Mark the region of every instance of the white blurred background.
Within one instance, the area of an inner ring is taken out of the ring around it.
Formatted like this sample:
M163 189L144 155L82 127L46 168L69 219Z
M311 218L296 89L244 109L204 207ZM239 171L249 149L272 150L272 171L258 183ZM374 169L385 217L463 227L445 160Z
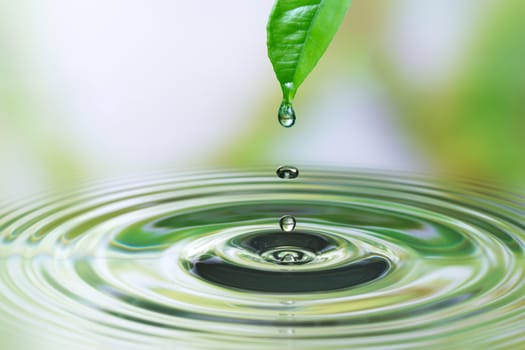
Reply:
M464 153L455 161L451 155L465 143L465 135L453 135L439 122L459 113L446 108L441 111L436 97L465 83L464 70L474 62L484 62L477 50L503 4L494 0L355 0L343 26L323 59L299 91L295 103L298 119L296 126L288 130L280 127L275 117L280 100L280 89L266 54L266 23L273 1L225 0L221 1L57 0L0 1L0 198L10 198L49 188L59 188L85 180L169 170L184 170L283 164L345 166L430 172L456 168L478 153ZM427 121L419 117L427 107L434 112ZM480 174L476 162L466 172ZM515 1L514 12L525 7Z

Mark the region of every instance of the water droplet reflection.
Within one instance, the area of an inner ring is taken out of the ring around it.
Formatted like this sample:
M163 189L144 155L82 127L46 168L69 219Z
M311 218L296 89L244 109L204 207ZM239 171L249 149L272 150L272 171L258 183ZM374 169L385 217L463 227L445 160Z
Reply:
M291 103L283 101L280 106L278 113L278 119L281 126L288 128L292 127L295 124L296 118L295 112Z
M298 177L299 175L299 169L293 166L280 166L276 171L277 176L282 179L294 179Z
M296 226L296 219L292 216L287 215L282 217L281 218L279 223L282 231L285 232L290 233L288 232L293 232Z

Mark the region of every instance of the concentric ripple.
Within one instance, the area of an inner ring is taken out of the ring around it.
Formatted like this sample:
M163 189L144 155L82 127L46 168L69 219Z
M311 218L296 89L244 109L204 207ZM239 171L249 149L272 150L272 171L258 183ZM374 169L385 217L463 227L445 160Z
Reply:
M292 182L279 179L270 172L218 172L152 178L93 187L69 195L4 210L0 219L0 324L18 325L20 334L33 335L39 339L58 339L68 349L473 349L521 349L525 343L525 212L524 197L481 184L465 183L444 183L391 174L305 170ZM286 215L297 219L294 232L281 231L279 219Z

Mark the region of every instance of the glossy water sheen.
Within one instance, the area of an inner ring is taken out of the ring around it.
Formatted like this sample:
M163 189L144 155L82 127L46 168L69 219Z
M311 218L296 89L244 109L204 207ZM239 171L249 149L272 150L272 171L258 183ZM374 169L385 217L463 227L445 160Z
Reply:
M281 217L279 224L282 231L287 232L291 232L295 229L296 225L296 219L292 216L288 215L284 215L286 216Z
M299 175L299 171L296 167L292 166L281 166L276 170L276 174L279 178L284 179L294 179L298 177Z
M288 128L292 127L295 123L296 119L296 115L292 105L290 102L287 102L283 101L280 106L278 112L278 120L281 125L282 126Z
M59 340L61 348L74 349L421 349L521 349L525 341L525 264L524 257L525 227L524 198L482 184L445 184L392 175L306 171L295 182L283 181L266 171L258 173L204 173L111 184L92 188L51 200L39 201L3 211L0 220L1 245L0 286L0 324L19 327L10 332L42 343L47 339ZM281 232L277 220L284 213L298 219L294 232Z

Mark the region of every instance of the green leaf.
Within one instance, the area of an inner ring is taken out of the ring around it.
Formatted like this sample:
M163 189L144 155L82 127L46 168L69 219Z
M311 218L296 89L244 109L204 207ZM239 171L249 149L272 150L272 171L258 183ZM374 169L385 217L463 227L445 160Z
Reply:
M267 38L268 54L282 89L284 101L292 102L298 88L315 66L327 48L338 29L348 10L351 0L277 0L271 13L267 27Z

